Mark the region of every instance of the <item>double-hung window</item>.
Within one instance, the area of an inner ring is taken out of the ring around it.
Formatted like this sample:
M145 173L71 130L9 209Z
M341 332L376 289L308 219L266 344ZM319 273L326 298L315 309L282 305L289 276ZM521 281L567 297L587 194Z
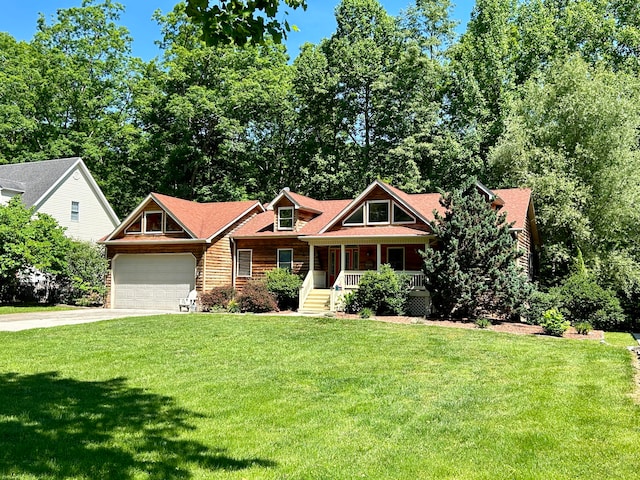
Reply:
M279 207L278 210L278 230L293 230L294 212L294 207Z
M79 221L79 202L77 201L72 201L71 204L71 210L70 219L75 222Z
M287 269L289 271L293 271L293 249L278 249L277 254L277 268Z

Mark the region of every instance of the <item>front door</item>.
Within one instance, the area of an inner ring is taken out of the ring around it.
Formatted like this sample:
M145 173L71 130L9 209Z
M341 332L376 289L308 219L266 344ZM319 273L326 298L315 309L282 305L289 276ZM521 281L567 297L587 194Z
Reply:
M329 247L329 285L333 285L340 272L341 266L341 260L340 259L341 251L340 247ZM345 270L357 270L359 267L359 247L345 247Z

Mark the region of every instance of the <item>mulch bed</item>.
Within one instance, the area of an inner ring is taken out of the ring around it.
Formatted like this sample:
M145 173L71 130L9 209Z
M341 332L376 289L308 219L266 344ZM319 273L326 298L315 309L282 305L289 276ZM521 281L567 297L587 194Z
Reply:
M455 328L477 329L478 327L472 321L452 320L427 319L420 317L396 316L377 316L370 319L371 320L393 323L406 324L419 324L450 327ZM544 335L542 327L525 323L507 322L493 320L491 325L485 329L488 330L522 335ZM579 335L574 328L570 327L563 336L565 338L591 340L604 341L604 332L600 330L593 330L586 335ZM335 317L349 319L360 319L359 315L338 313Z

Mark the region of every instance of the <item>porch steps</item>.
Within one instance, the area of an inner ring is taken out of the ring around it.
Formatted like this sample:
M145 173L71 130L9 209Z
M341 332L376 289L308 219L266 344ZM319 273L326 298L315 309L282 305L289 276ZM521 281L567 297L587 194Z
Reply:
M328 312L330 308L330 301L331 289L314 289L310 291L310 292L301 309L301 313L313 313Z

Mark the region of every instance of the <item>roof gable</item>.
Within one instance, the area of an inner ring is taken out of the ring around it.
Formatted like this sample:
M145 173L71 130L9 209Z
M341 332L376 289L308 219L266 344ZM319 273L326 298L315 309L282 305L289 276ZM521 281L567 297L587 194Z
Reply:
M261 204L257 201L216 202L208 203L200 203L156 193L150 193L134 210L104 241L109 241L121 235L130 224L137 220L138 216L150 205L156 204L168 215L179 224L192 239L196 239L210 241L243 217L254 211L260 212L264 210Z
M287 188L283 188L280 192L266 207L267 210L272 210L285 198L289 200L295 209L305 210L314 213L321 213L325 202L319 201L314 199L291 191Z
M80 157L67 158L12 164L0 165L0 186L21 193L22 202L27 206L39 208L49 196L53 194L56 190L76 168L80 169L85 175L90 186L99 202L103 205L113 224L117 224L119 219L88 169Z
M375 180L357 197L353 200L341 211L325 226L321 229L319 233L324 233L343 220L351 213L361 206L378 187L390 197L388 198L396 201L399 206L419 219L430 227L430 223L428 219L432 215L424 215L424 212L417 208L413 205L412 196L386 183L379 180Z

